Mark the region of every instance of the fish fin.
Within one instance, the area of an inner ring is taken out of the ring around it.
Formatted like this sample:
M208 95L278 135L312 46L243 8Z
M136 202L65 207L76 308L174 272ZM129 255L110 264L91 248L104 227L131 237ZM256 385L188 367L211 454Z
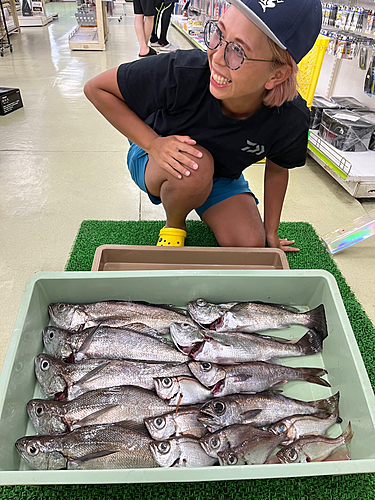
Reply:
M339 402L340 393L338 391L337 393L325 399L314 401L310 403L316 408L327 414L331 414L337 411L338 406Z
M111 361L107 361L92 370L86 374L80 379L75 383L74 382L73 386L78 386L82 384L87 382L87 381L95 379L98 374L105 368L109 365Z
M293 313L300 313L300 310L297 308L292 306L266 302L258 301L252 301L253 304L258 304L263 305L263 304L287 311Z
M241 413L242 421L242 423L251 423L256 416L263 411L261 410L263 409L254 409L256 410L251 410Z
M134 331L140 334L155 338L161 342L169 345L174 346L174 344L170 339L165 337L162 333L142 323L130 323L125 327L128 329L132 331Z
M75 423L75 426L82 427L88 425L93 425L92 423L98 418L105 415L105 414L110 412L111 410L117 406L118 405L110 405L89 415L80 420ZM103 423L105 422L101 422L99 423ZM98 423L100 422L95 422Z
M322 339L323 340L328 336L327 325L324 303L315 308L305 313L309 318L309 322L307 326L321 332L323 336Z
M351 426L351 422L350 421L347 427L342 434L342 436L344 439L345 443L348 443L353 437L354 433Z
M322 332L311 329L296 343L304 355L312 355L321 352L323 347L324 334Z
M68 464L69 464L68 468L75 468L76 465L78 468L82 464L91 460L100 458L111 455L116 453L120 450L102 450L100 451L91 453L76 459L72 460L68 460Z
M190 317L188 311L184 309L180 309L175 306L171 304L160 304L150 303L146 301L133 301L131 302L135 303L152 307L155 307L179 313L185 316Z
M81 346L76 353L76 355L79 354L85 354L89 348L89 347L91 344L96 332L100 326L101 324L100 322L98 325L93 328L93 329L87 336L83 342Z
M331 386L328 381L327 381L319 377L328 373L327 372L327 371L323 369L313 368L301 368L299 369L300 377L301 379L308 382L327 387L331 387Z
M150 435L149 434L146 427L144 423L140 423L135 421L129 420L124 420L122 421L117 422L114 424L134 431L147 435L148 436Z

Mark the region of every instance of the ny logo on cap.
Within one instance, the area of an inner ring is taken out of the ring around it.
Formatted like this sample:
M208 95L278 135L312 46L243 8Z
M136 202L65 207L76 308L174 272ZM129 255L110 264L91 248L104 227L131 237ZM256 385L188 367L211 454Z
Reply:
M284 0L259 0L258 4L259 3L263 9L263 12L266 12L266 9L269 8L275 8L277 3L284 3Z

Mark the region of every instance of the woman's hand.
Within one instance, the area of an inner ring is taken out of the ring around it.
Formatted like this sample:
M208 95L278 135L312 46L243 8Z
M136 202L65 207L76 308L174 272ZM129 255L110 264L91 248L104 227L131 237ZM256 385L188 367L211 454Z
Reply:
M291 252L298 252L299 250L298 248L292 247L289 245L294 244L294 240L291 240L281 239L278 237L277 230L276 232L268 233L266 235L267 242L269 247L274 248L279 248L286 252L290 251Z
M190 172L198 169L198 165L192 157L200 158L204 155L198 150L193 147L197 142L188 136L175 136L162 137L158 137L153 140L147 150L147 151L162 168L177 178L182 179L182 176L188 176L192 173Z

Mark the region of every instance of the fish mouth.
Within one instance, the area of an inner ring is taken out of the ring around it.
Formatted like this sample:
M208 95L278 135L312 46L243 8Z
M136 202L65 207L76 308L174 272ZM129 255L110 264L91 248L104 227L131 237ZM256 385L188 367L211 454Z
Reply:
M223 380L218 381L214 386L211 391L211 393L215 396L219 395L224 387L225 383L225 379L221 379Z
M209 325L209 330L215 330L223 324L223 319L224 318L220 317L217 319Z
M193 346L190 350L189 354L192 359L196 359L197 356L203 349L205 341L201 341L203 342L195 343Z

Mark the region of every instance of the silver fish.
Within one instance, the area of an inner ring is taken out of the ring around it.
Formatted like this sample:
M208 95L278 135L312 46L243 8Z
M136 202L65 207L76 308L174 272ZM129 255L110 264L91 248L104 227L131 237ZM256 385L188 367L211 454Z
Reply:
M351 422L340 436L336 438L330 438L326 436L306 436L286 447L281 449L276 455L280 462L287 463L295 463L318 462L323 461L331 455L341 446L349 442L352 438L354 434L351 427Z
M280 384L284 384L291 380L301 380L306 381L320 385L330 387L329 383L319 377L326 374L326 370L318 368L294 368L262 362L253 362L230 366L223 366L207 362L189 362L189 368L193 374L202 384L211 389L212 394L216 397L239 393L254 393L261 392Z
M205 387L198 381L192 377L182 376L176 377L163 377L154 379L155 389L160 398L167 399L170 405L190 405L205 402L212 397L211 391Z
M122 360L103 360L91 359L71 364L54 358L46 354L37 356L35 364L37 378L47 396L53 396L59 400L71 400L88 391L104 388L123 385L130 385L154 391L154 377L161 376L165 377L191 374L186 363L156 363Z
M168 403L161 399L153 392L131 386L121 386L86 392L72 401L59 401L35 399L28 402L27 409L30 418L38 434L62 433L76 429L80 427L104 423L125 422L127 426L131 426L136 429L143 427L143 418L159 415L171 411L171 407Z
M229 448L234 448L242 444L245 440L250 438L256 433L257 429L253 424L234 424L203 436L200 440L201 445L207 454L210 456L218 458L218 453Z
M218 304L211 303L202 298L198 299L187 304L187 309L189 313L193 320L201 325L209 325L222 316L226 311L230 310L230 309L239 302L230 302L226 303Z
M307 402L287 397L273 391L266 391L252 395L245 395L237 394L211 400L201 407L202 417L198 417L200 421L209 427L214 428L220 428L239 423L252 423L257 426L267 426L287 417L298 414L314 415L319 416L326 417L335 411L338 405L339 393L325 399Z
M74 361L80 361L92 358L119 359L129 359L147 361L181 363L186 362L186 357L171 344L148 334L149 328L138 323L125 328L118 328L99 326L74 333L54 327L47 327L43 333L43 337L46 349L53 356Z
M153 439L158 440L164 440L174 436L189 435L199 438L206 434L206 427L197 419L200 414L199 409L194 407L181 407L176 411L170 412L159 416L146 418L144 422L146 427Z
M220 465L243 465L264 464L273 451L278 447L283 439L283 435L276 435L266 430L254 428L253 433L238 446L218 452L218 456Z
M270 426L268 429L276 434L281 434L285 435L285 439L282 444L284 445L288 445L306 435L324 435L330 427L337 423L341 423L342 419L338 415L338 407L331 415L326 418L319 418L314 416L298 415L286 418Z
M327 337L327 326L324 305L322 304L312 310L302 313L292 312L289 306L270 304L259 302L243 302L235 305L218 319L210 325L210 328L219 332L238 331L253 333L271 329L278 329L287 328L293 325L300 325L315 329L323 333Z
M217 459L207 455L202 448L198 439L186 436L176 438L172 438L168 440L151 443L150 448L156 462L162 467L201 467L214 465L217 461Z
M108 360L94 359L85 361L84 363L71 364L55 358L49 354L43 353L35 357L35 373L38 381L47 397L53 397L57 394L63 393L75 383L79 381L83 377L90 372L108 362Z
M152 440L147 436L118 424L109 424L86 427L58 436L28 436L18 439L15 445L22 458L26 460L32 468L44 470L51 469L113 469L158 467L149 448Z
M58 303L50 304L48 309L51 318L55 326L72 331L79 331L99 324L118 327L127 325L133 323L143 323L162 333L169 333L169 326L173 321L194 323L184 310L176 308L172 306L163 304L159 305L145 302L119 301L104 301L100 302L87 304L76 304Z
M281 338L267 336L256 334L244 334L237 332L230 333L201 330L197 327L185 324L172 324L170 328L172 338L177 348L183 353L198 361L204 361L227 365L255 361L269 361L275 358L292 357L316 354L322 351L324 336L321 332L310 330L300 339L296 342L289 342Z

